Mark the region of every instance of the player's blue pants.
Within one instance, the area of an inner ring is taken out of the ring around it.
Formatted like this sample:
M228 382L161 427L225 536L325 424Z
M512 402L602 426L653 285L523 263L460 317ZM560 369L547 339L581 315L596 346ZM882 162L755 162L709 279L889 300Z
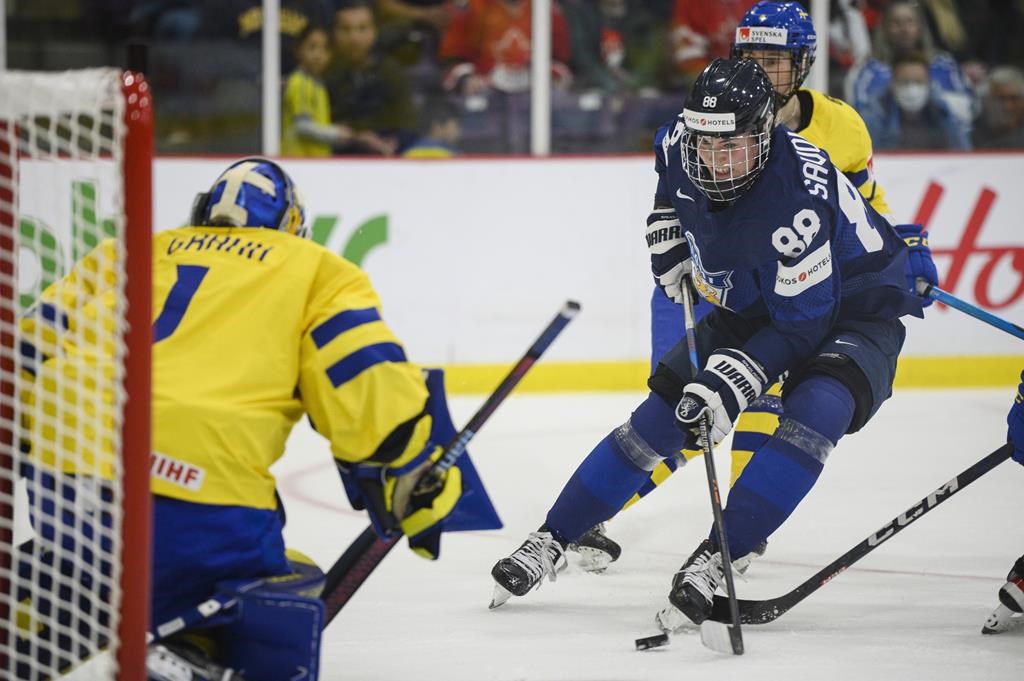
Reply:
M283 520L277 511L244 507L197 504L154 495L153 504L153 554L151 622L156 626L169 620L212 596L217 583L226 580L266 577L291 573L282 534Z
M906 333L899 320L840 322L811 358L792 372L783 389L784 412L792 402L794 413L756 452L728 498L737 530L730 533L730 548L736 540L735 556L744 555L779 526L814 484L832 447L844 433L859 430L890 395L897 359ZM657 461L682 449L684 437L676 424L670 405L677 396L650 394L625 424L608 435L592 450L567 483L546 517L546 526L562 542L572 542L596 523L607 520L644 484ZM716 310L698 324L697 336L701 357L714 347L740 347L761 325L724 310ZM680 389L691 374L688 356L678 345L661 362L678 377Z

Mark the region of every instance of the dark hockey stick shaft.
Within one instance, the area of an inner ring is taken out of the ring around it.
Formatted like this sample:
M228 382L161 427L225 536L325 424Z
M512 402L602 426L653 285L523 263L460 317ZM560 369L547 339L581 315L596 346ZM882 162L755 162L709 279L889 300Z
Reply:
M791 591L779 597L766 600L740 600L739 605L741 621L747 624L763 624L775 620L882 544L943 502L1009 458L1014 450L1013 445L1008 443L985 457L937 489L894 519ZM722 622L729 616L730 604L723 597L715 596L712 618Z
M733 654L742 655L744 651L740 616L733 575L731 555L728 546L716 469L713 458L713 450L709 434L709 419L707 415L702 415L699 420L700 433L715 528L721 556L726 585L728 611L730 615L728 630ZM692 294L689 283L684 281L682 285L684 300L685 333L691 364L696 372L700 367L696 344L695 318Z
M492 393L460 432L447 445L442 456L427 473L424 479L450 469L465 452L469 442L566 326L580 310L579 303L569 300ZM346 550L327 573L322 598L326 607L326 623L330 623L398 542L402 535L384 539L378 537L370 524Z
M1024 340L1024 328L985 310L971 304L935 286L930 285L923 279L917 279L917 295L938 301L1007 333L1019 339Z

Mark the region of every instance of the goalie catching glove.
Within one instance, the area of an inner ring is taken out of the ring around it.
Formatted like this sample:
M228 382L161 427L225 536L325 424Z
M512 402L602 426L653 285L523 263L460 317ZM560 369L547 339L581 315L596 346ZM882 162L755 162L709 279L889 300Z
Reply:
M681 428L699 437L699 421L706 414L709 418L709 435L712 442L703 444L710 448L718 445L730 432L739 416L765 389L767 381L764 371L757 362L741 351L734 349L718 349L709 357L705 369L698 374L692 382L686 385L675 413Z

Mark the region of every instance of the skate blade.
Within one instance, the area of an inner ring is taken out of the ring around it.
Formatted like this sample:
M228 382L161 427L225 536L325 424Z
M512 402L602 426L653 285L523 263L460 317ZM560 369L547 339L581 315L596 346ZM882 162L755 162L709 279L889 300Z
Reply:
M1004 633L1024 627L1024 616L1011 610L1003 605L999 605L986 621L982 629L982 634L988 635Z
M584 572L598 574L602 573L608 568L612 561L610 557L606 552L586 547L580 547L576 550L579 557L579 566Z
M497 608L504 604L511 598L512 594L507 590L498 584L495 584L493 589L492 598L488 608L492 610Z
M700 624L701 641L704 646L718 653L729 655L734 653L728 625L723 623L711 620L706 620Z
M655 614L655 623L662 632L666 634L678 633L689 626L693 626L693 622L674 605L670 604Z

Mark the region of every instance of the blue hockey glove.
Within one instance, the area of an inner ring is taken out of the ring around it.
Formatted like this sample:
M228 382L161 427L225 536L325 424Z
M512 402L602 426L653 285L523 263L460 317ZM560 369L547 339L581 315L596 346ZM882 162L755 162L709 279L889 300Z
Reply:
M1013 459L1024 466L1024 370L1021 374L1022 383L1018 387L1017 393L1014 404L1011 408L1007 418L1008 426L1008 432L1007 439L1014 444L1015 448Z
M656 208L648 215L646 238L651 258L652 272L656 281L668 298L679 304L683 304L682 286L689 285L692 263L689 245L683 233L681 225L674 209L670 208Z
M904 224L894 226L897 232L907 245L909 250L906 275L909 289L917 294L917 280L922 279L932 286L938 286L938 276L928 241L928 232L919 224ZM924 298L923 306L930 306L934 300L930 298Z
M699 432L699 419L706 414L710 419L710 446L716 446L728 435L739 416L763 391L767 381L765 373L758 363L741 351L734 349L718 349L711 355L704 370L697 374L694 381L684 387L683 396L676 408L676 417L684 431Z

